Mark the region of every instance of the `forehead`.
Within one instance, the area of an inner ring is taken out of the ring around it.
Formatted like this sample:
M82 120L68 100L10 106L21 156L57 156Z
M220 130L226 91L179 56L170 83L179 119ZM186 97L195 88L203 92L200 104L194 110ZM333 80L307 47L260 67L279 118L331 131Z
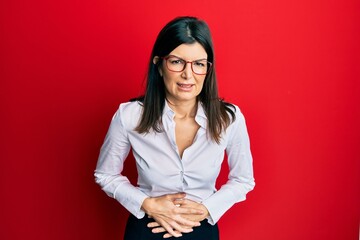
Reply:
M190 60L207 59L207 54L205 50L202 45L197 42L190 44L182 44L180 45L171 52L170 53L169 55L174 55L178 57L182 58L186 60Z

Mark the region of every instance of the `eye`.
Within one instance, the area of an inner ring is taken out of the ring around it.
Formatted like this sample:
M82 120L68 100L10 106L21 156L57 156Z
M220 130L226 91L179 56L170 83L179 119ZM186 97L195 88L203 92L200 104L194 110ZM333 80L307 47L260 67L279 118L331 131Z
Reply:
M168 60L170 64L175 65L180 65L184 64L184 61L180 59L176 58L169 58Z
M208 64L204 61L195 61L193 64L198 67L205 68L207 65Z

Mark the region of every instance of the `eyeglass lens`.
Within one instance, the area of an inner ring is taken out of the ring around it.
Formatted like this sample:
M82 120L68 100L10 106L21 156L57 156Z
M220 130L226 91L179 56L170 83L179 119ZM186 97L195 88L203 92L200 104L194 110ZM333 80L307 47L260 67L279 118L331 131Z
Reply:
M191 63L191 67L193 72L196 74L206 74L209 68L210 63L206 60L205 59L193 61L191 62L186 62L185 60L176 57L172 57L172 56L168 58L167 59L166 63L169 70L172 71L179 72L183 71L186 67L186 65L187 63Z

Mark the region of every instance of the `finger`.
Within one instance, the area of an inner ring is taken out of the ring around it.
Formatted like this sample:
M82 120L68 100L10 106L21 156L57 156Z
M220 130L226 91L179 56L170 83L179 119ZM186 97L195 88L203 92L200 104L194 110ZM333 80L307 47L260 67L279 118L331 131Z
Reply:
M182 199L176 199L175 201L180 203L183 204L196 206L200 205L200 203L193 201L189 199L184 198Z
M166 232L165 228L161 227L156 227L151 230L153 233L157 233Z
M151 228L155 227L159 227L161 225L159 223L155 222L151 222L147 224L147 227Z
M174 205L180 206L186 204L186 200L182 198L178 198L173 200Z
M174 231L173 227L166 221L161 219L156 220L161 224L159 225L162 225L168 233L175 237L181 237L182 235L180 231L180 233L175 231Z
M154 233L157 233L166 232L165 228L161 227L157 227L150 230ZM186 231L183 231L187 233L194 231L193 230L191 227L187 226L180 226L184 229L186 229ZM181 233L177 230L173 230L176 232Z
M172 200L172 201L176 199L180 199L185 198L186 194L184 193L176 193L174 194L167 194L166 197L171 200Z
M163 238L168 238L172 237L172 235L168 233L167 233L165 234L164 234Z
M201 225L199 221L190 219L187 219L184 215L184 217L180 215L178 215L172 220L179 224L185 227L190 227L190 228L199 226ZM175 228L178 230L180 229Z
M172 237L172 235L168 233L167 233L165 234L164 234L163 238L168 238ZM177 232L176 230L175 232Z
M179 221L170 220L169 222L168 220L168 224L175 230L173 231L178 231L184 233L188 233L193 231L192 226L192 225L183 224ZM172 233L168 231L168 232L172 234ZM185 221L187 220L185 219L184 219ZM188 221L191 222L193 221Z
M179 214L189 214L200 215L204 214L204 211L200 209L193 208L187 207L178 207L173 209L174 213Z

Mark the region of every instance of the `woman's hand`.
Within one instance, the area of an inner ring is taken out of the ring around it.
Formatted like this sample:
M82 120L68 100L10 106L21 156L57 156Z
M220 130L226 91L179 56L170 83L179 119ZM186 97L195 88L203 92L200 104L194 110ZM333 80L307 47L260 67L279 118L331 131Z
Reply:
M186 216L184 215L185 218L192 221L196 221L199 222L205 219L209 216L209 213L206 207L201 203L196 202L188 199L176 199L174 202L174 204L182 208L193 208L199 210L203 212L203 214L187 214Z
M199 208L195 208L194 205L189 204L185 206L181 206L184 201L186 194L182 193L178 193L176 194L170 194L158 197L150 198L146 198L142 204L142 208L148 215L154 219L159 226L161 226L161 230L163 229L171 235L169 236L179 237L183 235L180 233L186 233L191 232L193 227L200 225L199 221L197 221L195 216L201 216L205 214L203 210ZM152 232L163 232L156 230Z
M205 219L209 216L209 213L207 209L203 204L187 199L185 199L181 198L181 199L178 198L173 201L173 204L179 208L197 209L203 212L203 214L187 214L182 216L187 219L195 222L199 222ZM156 222L152 222L147 225L149 228L153 228L152 232L156 233L167 232L164 236L164 238L168 238L175 235L171 233L163 226L155 219ZM180 224L181 227L189 229L188 228L188 226L183 226ZM176 230L174 232L177 234L182 233Z

